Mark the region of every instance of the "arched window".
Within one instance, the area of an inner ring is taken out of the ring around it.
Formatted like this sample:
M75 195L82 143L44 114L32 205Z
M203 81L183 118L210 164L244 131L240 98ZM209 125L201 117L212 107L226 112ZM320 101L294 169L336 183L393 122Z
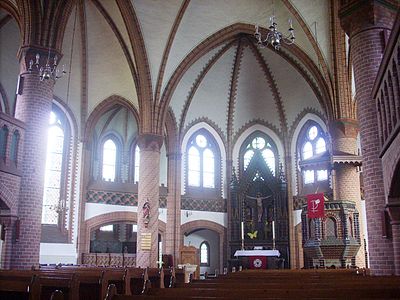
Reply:
M10 151L10 160L14 162L16 165L18 157L18 153L19 145L20 135L18 130L15 130L13 134L12 139Z
M266 164L271 171L274 176L277 170L277 152L276 147L272 140L266 135L260 132L257 132L246 139L241 149L242 157L242 164L241 166L243 171L245 171L250 163L255 153L260 152Z
M203 266L209 266L210 264L210 249L209 244L205 241L203 241L200 245L200 264Z
M337 237L337 230L336 221L334 218L330 217L329 216L326 220L325 225L325 233L326 237Z
M65 142L64 125L59 115L54 110L50 113L48 133L48 141L46 159L45 176L43 200L42 219L42 224L50 224L57 225L59 222L59 215L62 211L65 205L65 199L61 199L61 190L63 186L63 172L65 160L64 149Z
M203 130L201 130L192 136L189 141L187 151L187 183L189 187L215 188L217 186L216 182L217 156L218 153L216 144L212 137Z
M7 126L5 125L1 128L0 133L0 157L1 159L5 159L7 150L7 143L9 130Z
M298 144L299 150L298 150L300 161L305 163L309 160L316 159L327 151L326 144L326 139L325 135L323 131L317 123L313 122L308 122L300 135ZM316 169L314 170L304 170L302 176L303 174L303 184L312 184L316 182L328 181L328 173L327 169Z
M134 161L134 182L139 182L139 175L140 157L140 149L138 145L137 144L135 148Z
M117 148L115 143L112 139L108 139L104 142L103 146L102 175L103 180L108 181L115 181L116 176L117 154Z

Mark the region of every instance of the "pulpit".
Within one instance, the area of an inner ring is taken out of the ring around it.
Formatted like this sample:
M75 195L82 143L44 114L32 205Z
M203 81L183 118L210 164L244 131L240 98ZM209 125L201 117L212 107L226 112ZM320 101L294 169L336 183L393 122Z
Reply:
M193 246L182 246L180 250L180 264L177 266L184 266L187 273L192 273L194 279L200 279L200 267L199 254L198 249Z

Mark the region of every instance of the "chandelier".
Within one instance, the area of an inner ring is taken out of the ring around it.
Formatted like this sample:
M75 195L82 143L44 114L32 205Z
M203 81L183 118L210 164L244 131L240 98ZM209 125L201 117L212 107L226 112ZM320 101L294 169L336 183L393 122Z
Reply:
M63 64L63 68L61 72L61 74L57 66L57 62L58 58L55 54L54 59L52 63L50 61L50 48L48 54L47 59L45 65L41 65L40 62L40 55L38 52L35 57L35 62L31 59L29 62L29 66L28 70L31 74L35 68L41 81L47 80L51 79L56 80L62 77L66 74L66 72Z
M291 19L288 20L289 25L288 34L287 36L280 32L278 30L277 24L275 20L275 15L273 14L270 18L270 26L268 27L269 31L264 38L259 30L259 25L255 25L255 36L258 45L262 48L266 47L271 44L275 50L279 50L282 42L289 45L293 44L295 40L294 28Z

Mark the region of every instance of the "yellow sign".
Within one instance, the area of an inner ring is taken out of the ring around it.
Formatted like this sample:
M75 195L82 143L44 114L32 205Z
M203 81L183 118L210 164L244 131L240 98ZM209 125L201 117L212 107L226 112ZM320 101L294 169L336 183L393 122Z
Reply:
M141 233L141 250L151 250L151 233Z

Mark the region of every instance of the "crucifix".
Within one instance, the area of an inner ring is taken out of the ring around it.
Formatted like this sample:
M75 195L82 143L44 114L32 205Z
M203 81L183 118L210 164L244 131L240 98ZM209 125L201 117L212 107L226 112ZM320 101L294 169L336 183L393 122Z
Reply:
M258 222L260 223L262 222L263 208L263 200L267 199L273 196L271 195L265 197L261 197L261 194L257 192L256 197L246 196L246 197L250 199L254 199L256 200L257 208Z

